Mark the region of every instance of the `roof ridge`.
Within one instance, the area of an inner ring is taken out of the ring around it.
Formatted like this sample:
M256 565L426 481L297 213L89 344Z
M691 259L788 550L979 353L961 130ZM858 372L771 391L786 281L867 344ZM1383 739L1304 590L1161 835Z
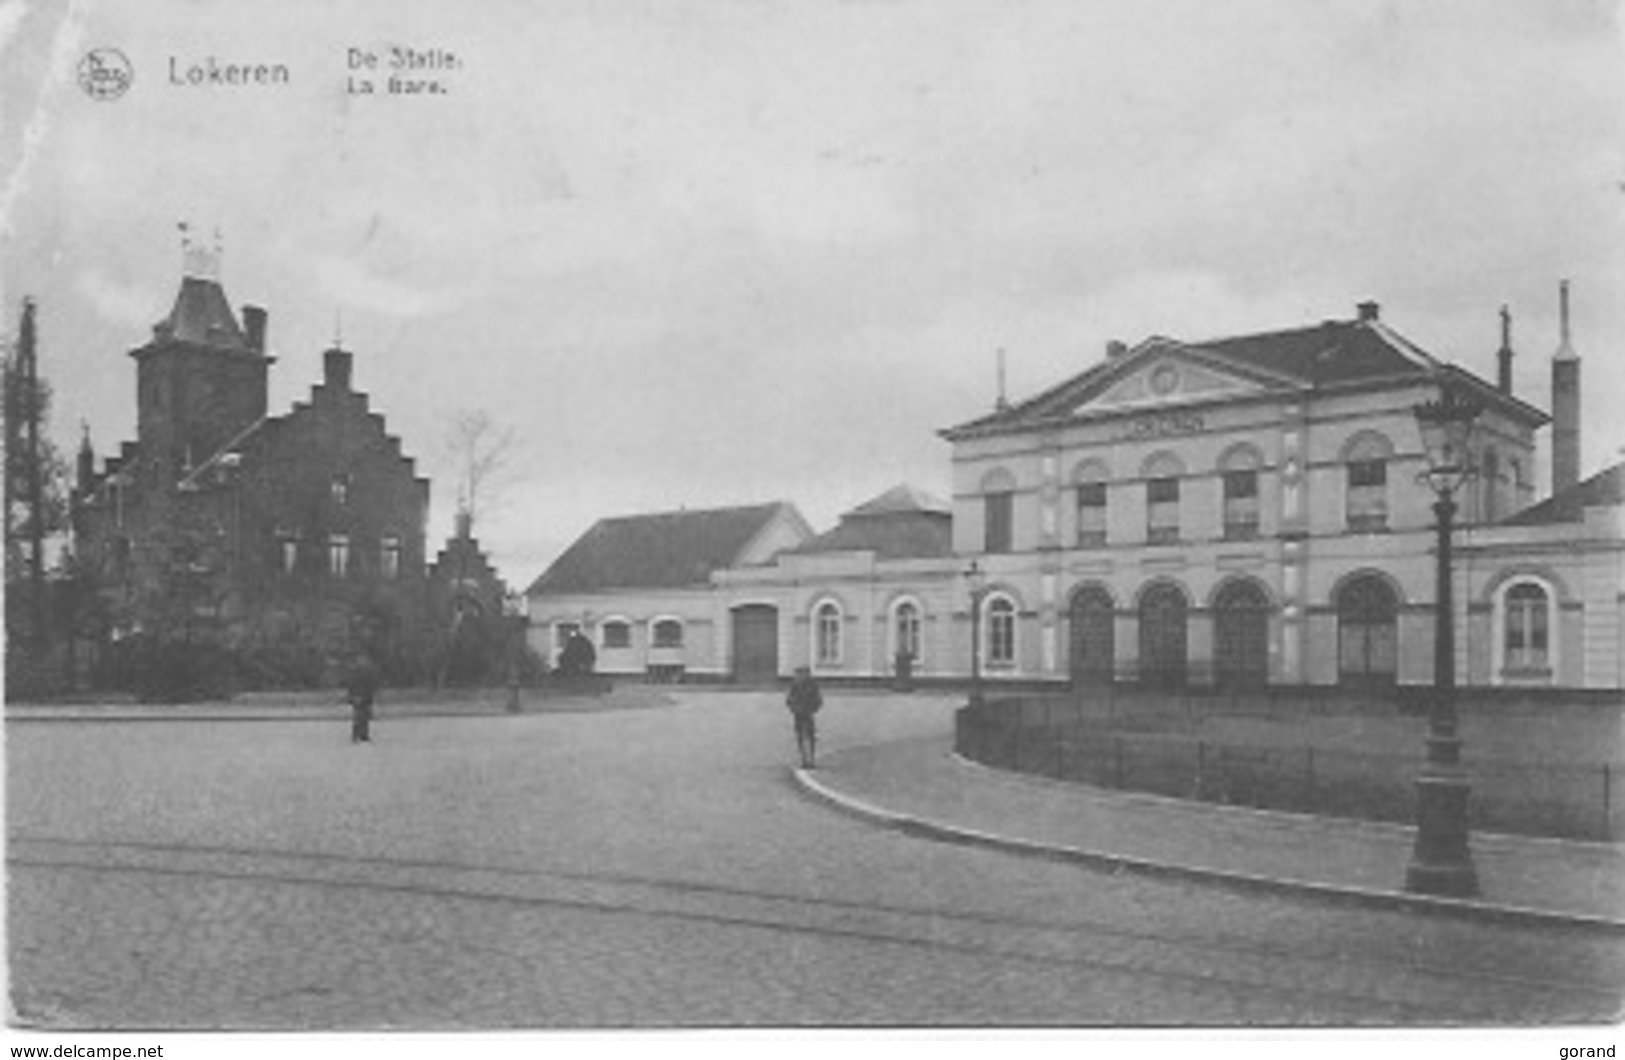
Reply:
M696 515L730 513L782 508L789 503L785 501L772 501L752 504L729 505L701 508L681 508L602 517L597 522L602 523L621 522L677 516L692 516Z

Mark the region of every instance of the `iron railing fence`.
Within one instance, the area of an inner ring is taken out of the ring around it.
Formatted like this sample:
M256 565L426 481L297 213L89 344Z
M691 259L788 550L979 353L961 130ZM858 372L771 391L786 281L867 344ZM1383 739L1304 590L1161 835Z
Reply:
M1412 823L1415 811L1414 781L1425 763L1422 746L1412 753L1359 750L1286 742L1255 744L1209 737L1149 715L1082 710L1060 698L995 700L958 711L955 743L958 754L992 767L1092 785L1245 806L1398 823ZM1570 763L1471 755L1470 747L1462 763L1472 783L1470 810L1472 828L1518 834L1602 841L1619 840L1625 804L1620 791L1623 768L1617 761Z

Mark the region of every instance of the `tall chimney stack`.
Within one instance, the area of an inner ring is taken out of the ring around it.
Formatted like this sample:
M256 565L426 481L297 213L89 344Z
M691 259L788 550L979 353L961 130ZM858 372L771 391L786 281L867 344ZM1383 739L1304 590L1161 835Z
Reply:
M1513 390L1512 369L1513 351L1511 345L1511 315L1508 307L1504 304L1500 309L1502 335L1500 347L1497 354L1498 372L1498 388L1504 394L1511 395Z
M335 345L324 353L324 383L331 390L344 392L351 389L352 354Z
M1577 484L1580 476L1580 360L1571 343L1568 280L1560 283L1560 344L1552 359L1552 488L1554 495Z
M252 305L244 305L242 309L242 319L247 343L250 349L257 353L265 354L267 331L267 312L263 307Z

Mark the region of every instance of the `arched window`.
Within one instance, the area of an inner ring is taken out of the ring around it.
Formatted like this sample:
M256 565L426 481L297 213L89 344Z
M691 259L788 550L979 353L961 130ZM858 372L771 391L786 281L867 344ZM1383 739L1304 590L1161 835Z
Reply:
M831 667L840 665L842 655L842 615L840 607L832 601L825 601L815 610L815 663L822 667Z
M1398 661L1397 618L1398 598L1388 583L1378 576L1367 573L1349 578L1338 587L1333 598L1338 623L1339 679L1342 683L1370 689L1391 687L1397 681Z
M1259 528L1258 471L1261 462L1257 452L1250 446L1237 446L1228 451L1220 461L1223 489L1223 534L1226 539L1251 539L1257 537Z
M990 667L1014 667L1016 656L1016 607L1008 597L997 596L990 599L987 608L987 642L988 662Z
M1075 475L1077 494L1077 546L1084 548L1097 548L1105 545L1107 538L1107 468L1098 462L1091 461L1078 469Z
M1374 432L1364 432L1350 441L1343 453L1346 472L1346 493L1345 504L1347 528L1353 532L1379 532L1388 528L1387 466L1393 449L1387 438Z
M1161 453L1149 458L1143 468L1147 491L1147 544L1176 544L1180 537L1180 480L1184 470L1178 458L1168 453Z
M677 619L660 619L653 624L651 638L653 647L657 649L671 649L683 647L683 624Z
M1530 581L1522 581L1508 588L1504 595L1504 641L1503 666L1506 671L1545 671L1550 669L1550 596L1542 585Z
M631 624L621 619L612 619L603 622L600 626L601 641L603 649L625 649L631 647Z
M903 600L896 605L893 612L893 655L906 655L918 661L920 654L920 608L913 600Z

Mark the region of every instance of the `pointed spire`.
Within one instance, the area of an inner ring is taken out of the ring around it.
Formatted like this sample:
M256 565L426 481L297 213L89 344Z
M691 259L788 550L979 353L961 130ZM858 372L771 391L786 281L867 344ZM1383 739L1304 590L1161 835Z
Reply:
M76 461L76 486L79 491L83 492L88 490L94 477L94 453L87 419L80 418L81 438Z

